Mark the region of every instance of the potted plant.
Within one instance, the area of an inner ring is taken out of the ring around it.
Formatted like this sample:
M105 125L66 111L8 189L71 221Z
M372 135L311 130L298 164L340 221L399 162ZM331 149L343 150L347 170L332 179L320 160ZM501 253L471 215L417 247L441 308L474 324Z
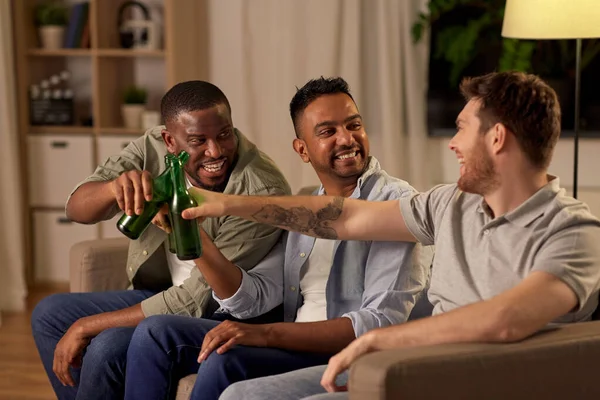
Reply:
M536 42L530 41L502 38L500 34L503 20L505 0L429 0L427 13L420 13L412 28L413 39L415 43L420 41L426 28L446 16L459 13L463 15L466 20L447 24L437 32L435 40L431 45L432 56L437 59L443 59L449 64L450 70L448 78L451 86L456 87L461 79L463 71L480 55L488 53L494 49L498 49L500 54L495 67L499 71L516 70L526 72L531 69L531 60Z
M427 10L419 14L412 28L413 41L417 43L423 39L425 30L434 23L435 28L431 44L431 54L434 59L441 61L447 70L447 81L450 92L455 91L463 75L486 72L512 70L535 73L543 77L558 93L563 111L563 121L570 121L569 112L572 108L573 90L573 74L575 63L575 49L573 41L543 40L520 40L501 37L502 24L504 16L505 0L429 0ZM600 40L586 40L582 52L582 71L600 52ZM448 106L448 99L442 97L434 99L432 120L446 120L442 115ZM453 115L457 112L453 110L447 114Z
M39 36L42 48L49 49L58 49L63 47L64 40L65 28L68 22L68 10L66 6L58 2L48 1L49 2L40 3L35 9L35 22L38 27Z
M127 87L123 94L123 103L121 107L122 117L126 128L135 129L140 129L142 120L141 118L146 106L147 96L147 91L143 88L133 85Z

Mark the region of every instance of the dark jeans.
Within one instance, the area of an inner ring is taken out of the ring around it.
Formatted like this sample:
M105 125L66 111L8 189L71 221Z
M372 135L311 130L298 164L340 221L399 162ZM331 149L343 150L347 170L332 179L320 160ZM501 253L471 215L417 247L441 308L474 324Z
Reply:
M331 355L303 353L272 348L262 348L242 346L236 346L222 355L213 352L204 362L198 365L197 359L205 334L221 322L210 320L168 315L148 317L137 327L131 341L127 355L125 399L173 399L176 393L178 380L189 374L199 373L191 395L192 400L207 399L218 399L219 395L232 383L248 379L277 374L312 366L326 364Z
M127 349L135 328L114 328L104 331L92 339L85 351L81 368L69 368L76 383L75 387L63 386L52 371L54 352L57 344L72 324L80 318L105 312L120 310L139 303L155 294L153 291L131 290L127 291L92 293L68 293L51 295L38 303L33 312L31 321L33 336L42 360L44 367L58 399L62 400L71 399L116 399L123 398L124 390L124 378Z

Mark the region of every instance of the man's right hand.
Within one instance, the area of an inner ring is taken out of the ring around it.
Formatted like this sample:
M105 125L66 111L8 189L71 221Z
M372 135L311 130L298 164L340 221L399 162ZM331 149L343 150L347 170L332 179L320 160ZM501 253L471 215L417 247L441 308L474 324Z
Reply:
M111 182L111 189L114 195L120 209L130 216L136 214L138 215L142 213L145 201L150 201L153 195L152 188L152 177L148 171L131 170L123 173L116 179Z
M186 209L182 214L182 217L186 219L199 219L199 222L208 217L220 217L225 215L225 200L228 198L234 198L239 196L228 195L194 187L188 189L189 192L198 204L198 206Z
M58 343L54 352L53 371L61 383L66 386L75 386L75 382L72 377L69 370L69 366L77 367L81 367L83 351L89 343L90 339L82 334L76 323L70 327Z

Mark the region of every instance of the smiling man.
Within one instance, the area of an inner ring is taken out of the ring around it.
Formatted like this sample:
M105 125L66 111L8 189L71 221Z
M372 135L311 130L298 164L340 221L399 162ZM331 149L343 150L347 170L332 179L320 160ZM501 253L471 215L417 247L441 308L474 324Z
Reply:
M211 291L193 261L182 261L168 251L167 234L152 224L137 240L131 241L127 265L127 273L133 290L118 292L57 294L42 300L32 314L33 334L48 376L59 399L102 399L123 397L126 353L135 326L146 317L158 314L172 314L199 317L208 314ZM178 84L168 91L162 99L161 112L165 125L150 130L127 146L120 154L111 157L74 190L67 202L66 211L69 218L76 222L90 224L111 218L121 209L129 215L142 213L144 201L152 199L152 179L165 169L164 157L167 153L178 154L183 149L191 155L184 168L189 186L231 194L280 195L290 194L289 185L274 163L233 126L229 101L218 87L204 81L189 81ZM206 239L226 259L244 269L251 269L268 253L280 237L280 230L234 217L207 218L202 224Z

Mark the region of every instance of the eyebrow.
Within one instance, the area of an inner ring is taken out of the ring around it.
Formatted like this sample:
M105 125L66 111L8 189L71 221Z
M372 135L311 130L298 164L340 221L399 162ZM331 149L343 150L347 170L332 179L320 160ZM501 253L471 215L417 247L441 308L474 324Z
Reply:
M188 138L193 138L204 137L207 135L204 133L200 133L195 130L191 132L186 132L186 134ZM233 125L228 123L219 128L219 132L223 132L223 131L232 129L233 127Z
M337 121L329 120L325 121L323 121L315 125L314 129L312 129L316 132L320 127L327 126L331 126L336 125ZM346 118L343 122L345 124L351 121L356 119L360 119L362 122L362 117L361 115L357 113Z

